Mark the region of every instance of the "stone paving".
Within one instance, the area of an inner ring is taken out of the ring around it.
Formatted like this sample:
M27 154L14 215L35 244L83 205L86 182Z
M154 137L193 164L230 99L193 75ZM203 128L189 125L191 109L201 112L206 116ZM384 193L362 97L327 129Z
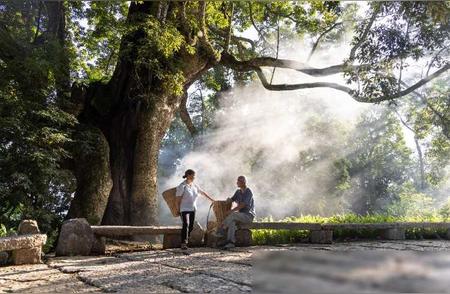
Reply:
M179 249L118 253L111 256L48 257L45 264L18 266L11 266L0 268L0 293L11 292L31 293L62 292L76 293L87 292L115 292L186 293L199 292L224 293L249 292L254 291L264 293L298 293L300 285L307 292L392 292L404 290L408 291L434 289L430 292L450 292L450 285L437 283L435 279L440 273L450 277L450 241L438 240L429 240L415 241L406 241L391 241L345 242L328 245L300 244L291 244L283 246L255 246L224 251L208 248L190 249L191 255L184 255ZM385 271L398 272L402 273L403 280L398 278L394 284L391 280L380 280L383 275L376 275ZM418 261L409 264L387 261L387 257L397 256L396 252L403 254L394 260ZM424 270L420 270L425 264L428 272L437 269L436 275L424 276ZM359 270L352 271L352 265ZM402 265L408 269L401 271ZM407 273L414 273L411 278ZM424 260L420 259L427 253ZM431 258L433 262L427 262Z

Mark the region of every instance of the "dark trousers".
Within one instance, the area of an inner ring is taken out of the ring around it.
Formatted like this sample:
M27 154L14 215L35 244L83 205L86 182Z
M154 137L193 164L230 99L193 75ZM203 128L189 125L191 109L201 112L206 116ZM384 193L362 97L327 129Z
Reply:
M181 233L181 241L182 243L186 243L188 242L188 238L193 229L195 217L195 211L184 211L186 212L181 212L182 228ZM189 225L188 222L188 215L189 217Z

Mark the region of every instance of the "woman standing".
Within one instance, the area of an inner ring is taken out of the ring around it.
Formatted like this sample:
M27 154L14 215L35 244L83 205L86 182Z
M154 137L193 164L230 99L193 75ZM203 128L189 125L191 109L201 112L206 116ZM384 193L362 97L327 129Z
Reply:
M187 249L187 245L190 233L192 232L195 218L196 204L196 199L200 193L211 201L215 201L207 193L202 190L194 183L195 177L195 171L188 169L185 173L183 177L185 180L176 188L177 204L178 210L180 214L182 222L181 241L181 249ZM188 221L188 216L189 218L189 224Z

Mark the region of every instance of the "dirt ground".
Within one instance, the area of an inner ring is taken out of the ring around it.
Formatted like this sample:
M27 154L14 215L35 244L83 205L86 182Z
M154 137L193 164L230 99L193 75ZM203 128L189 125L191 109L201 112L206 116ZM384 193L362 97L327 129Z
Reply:
M0 293L17 292L37 293L54 292L76 293L81 292L135 292L168 293L182 292L187 293L232 292L289 293L298 293L299 287L310 292L421 292L450 292L449 278L441 278L450 276L450 241L427 240L413 241L398 241L342 242L329 245L295 244L280 246L255 246L224 251L208 248L197 248L189 249L190 255L186 255L179 249L162 250L146 247L118 244L109 246L110 256L58 257L47 256L44 264L17 266L0 267Z

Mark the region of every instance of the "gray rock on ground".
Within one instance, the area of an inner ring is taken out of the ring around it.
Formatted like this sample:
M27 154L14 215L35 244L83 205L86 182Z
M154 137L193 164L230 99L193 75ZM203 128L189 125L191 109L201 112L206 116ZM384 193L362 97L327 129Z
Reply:
M90 226L86 219L82 218L78 218L65 221L62 225L56 249L56 256L66 256L85 255L89 255L94 241L94 235Z

